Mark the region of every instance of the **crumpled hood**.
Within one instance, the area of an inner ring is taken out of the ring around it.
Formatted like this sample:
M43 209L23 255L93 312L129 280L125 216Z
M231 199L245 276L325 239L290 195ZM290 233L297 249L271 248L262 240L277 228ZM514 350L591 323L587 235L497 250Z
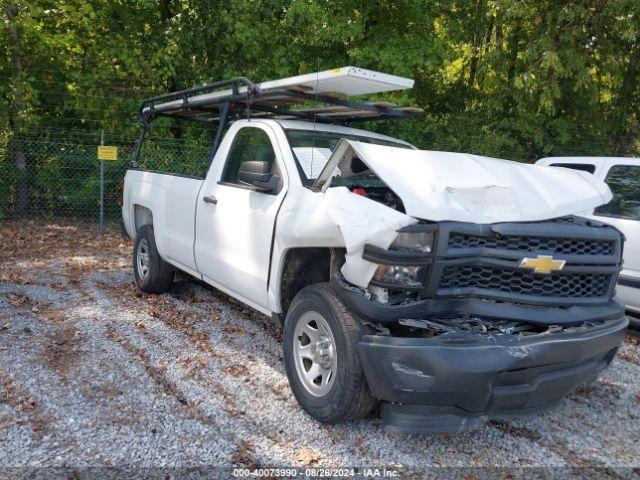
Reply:
M561 168L540 166L468 154L405 149L364 143L342 139L315 183L325 191L330 185L330 180L338 165L342 173L350 172L350 162L355 156L361 160L400 197L404 204L407 214L413 217L435 221L447 220L480 223L519 221L539 221L584 212L611 200L612 195L607 185L589 173Z

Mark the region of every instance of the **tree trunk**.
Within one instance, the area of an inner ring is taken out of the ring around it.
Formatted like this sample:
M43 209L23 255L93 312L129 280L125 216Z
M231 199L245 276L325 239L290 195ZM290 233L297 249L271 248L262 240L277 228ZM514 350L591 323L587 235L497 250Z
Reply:
M508 66L507 71L507 80L509 85L513 87L515 79L516 72L518 51L519 49L520 32L517 25L509 40L508 51L508 58L507 62Z
M620 139L615 144L616 154L622 156L632 155L630 151L633 144L631 140L633 136L630 130L631 123L629 119L632 114L632 109L637 107L637 96L640 73L640 61L638 57L640 53L635 44L629 48L628 60L622 78L622 83L619 89L616 112L613 123L614 127L614 135Z
M24 150L22 131L22 123L24 112L24 94L22 60L22 50L20 37L16 23L16 18L18 14L18 5L14 4L9 4L6 8L9 23L8 28L11 41L13 68L14 99L13 108L9 120L11 128L14 134L15 156L15 165L19 173L18 184L16 187L16 213L23 214L27 212L29 205L29 196L30 191L27 173L27 159Z
M480 58L478 61L486 55L490 51L491 47L491 41L494 30L495 20L495 16L491 16L486 31L483 41L482 47L480 51ZM476 71L476 83L480 91L482 91L484 80L485 75L482 74L478 75Z
M472 51L470 65L469 75L467 84L468 88L472 88L475 82L480 52L483 40L482 29L483 22L484 4L484 0L477 0L475 14L476 18L474 20L475 27L472 39Z
M175 14L172 9L171 0L161 0L159 6L161 19L165 27L170 22ZM173 120L169 128L170 131L173 138L182 138L182 124L177 120ZM168 92L178 91L177 84L175 77L172 74L167 80Z

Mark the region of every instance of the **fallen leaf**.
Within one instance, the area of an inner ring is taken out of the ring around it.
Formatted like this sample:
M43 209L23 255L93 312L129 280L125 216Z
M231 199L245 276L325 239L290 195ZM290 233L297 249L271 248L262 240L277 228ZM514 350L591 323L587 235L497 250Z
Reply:
M297 453L296 460L308 466L315 463L319 460L319 455L310 451L310 450L304 447Z

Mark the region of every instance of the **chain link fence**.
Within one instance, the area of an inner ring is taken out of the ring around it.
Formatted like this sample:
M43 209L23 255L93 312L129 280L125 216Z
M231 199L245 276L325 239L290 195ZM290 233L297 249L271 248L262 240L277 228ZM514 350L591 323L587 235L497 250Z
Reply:
M19 135L8 135L1 140L0 153L0 218L37 217L66 217L99 220L100 208L100 163L97 158L97 147L100 143L101 131L96 133L61 131L28 131ZM130 139L105 134L105 144L119 147L117 160L104 162L104 215L106 220L117 220L120 216L121 183L135 150L135 142Z
M138 137L133 134L129 136L97 132L58 130L35 130L25 132L19 135L7 134L0 136L0 219L29 218L34 217L88 219L100 224L101 220L100 200L101 184L104 192L104 204L103 213L106 224L117 225L121 217L122 189L125 172L131 167ZM203 175L208 164L210 147L207 139L156 137L147 135L141 151L139 167L154 171L195 175ZM97 148L102 142L107 146L117 147L117 160L103 160L104 173L101 177Z

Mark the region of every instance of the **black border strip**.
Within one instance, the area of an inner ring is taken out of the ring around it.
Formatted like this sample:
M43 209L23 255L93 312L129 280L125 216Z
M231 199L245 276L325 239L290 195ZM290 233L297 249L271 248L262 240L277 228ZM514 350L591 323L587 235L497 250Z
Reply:
M626 275L619 275L618 280L618 284L624 286L640 289L640 278L637 278Z

